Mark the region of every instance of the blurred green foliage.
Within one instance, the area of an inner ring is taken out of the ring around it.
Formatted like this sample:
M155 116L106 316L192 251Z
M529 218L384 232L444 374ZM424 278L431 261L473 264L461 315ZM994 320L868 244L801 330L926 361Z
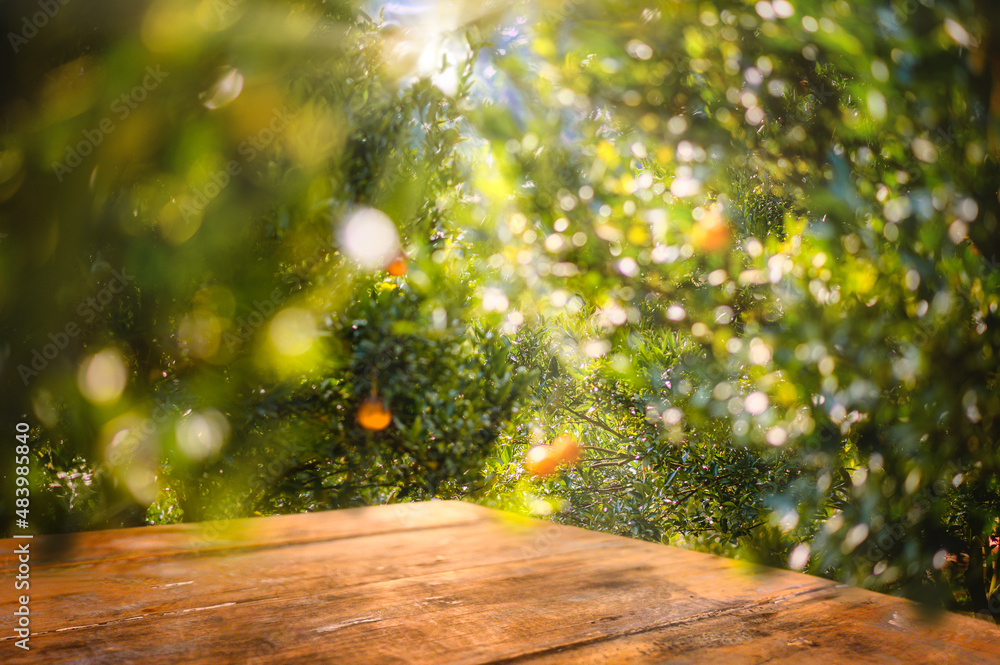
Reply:
M9 45L0 154L0 304L3 320L4 421L33 425L32 525L47 531L230 517L435 497L462 497L592 528L786 566L950 607L1000 616L997 359L1000 48L992 6L984 1L635 2L606 0L391 5L385 14L343 2L159 0L126 5L69 3L30 34L36 5L14 1L1 9ZM584 460L547 479L524 474L524 451L566 432L581 441ZM368 431L355 418L360 404L374 395L392 412L388 428ZM3 522L16 517L4 496Z
M549 316L547 350L535 360L542 369L556 353L567 378L537 400L536 439L566 428L597 448L585 464L538 489L521 487L522 503L545 512L567 501L557 519L786 565L950 606L997 614L997 370L997 225L998 87L994 25L985 3L911 3L779 2L658 3L596 2L545 12L519 48L499 58L498 72L531 108L522 126L504 122L505 108L487 105L479 110L517 195L505 204L507 255L540 277L525 307ZM704 228L721 206L733 234L731 246L714 242ZM528 424L509 435L516 446L532 443ZM505 488L519 488L516 472L497 476Z

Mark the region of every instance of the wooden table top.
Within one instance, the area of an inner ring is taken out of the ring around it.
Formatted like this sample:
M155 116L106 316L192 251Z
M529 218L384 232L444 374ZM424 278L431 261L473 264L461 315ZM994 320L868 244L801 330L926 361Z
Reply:
M514 516L467 503L438 501L215 523L138 528L1 542L5 591L0 596L0 663L289 663L384 664L795 663L1000 663L1000 631L990 623L951 614L927 624L910 602L795 573L751 566L719 557ZM30 652L17 648L11 619L21 593L30 593ZM12 591L17 562L11 553L26 542L30 551L30 592Z

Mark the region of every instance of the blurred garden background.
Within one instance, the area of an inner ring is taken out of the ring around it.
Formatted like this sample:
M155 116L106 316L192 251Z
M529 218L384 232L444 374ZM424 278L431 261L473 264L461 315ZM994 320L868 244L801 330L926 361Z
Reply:
M579 526L796 569L990 618L1000 618L998 447L1000 62L999 16L991 0L751 0L685 1L579 0L359 3L336 0L31 0L4 2L0 117L0 367L9 454L0 459L0 523L14 525L15 422L30 424L31 525L40 533L232 518L455 497Z

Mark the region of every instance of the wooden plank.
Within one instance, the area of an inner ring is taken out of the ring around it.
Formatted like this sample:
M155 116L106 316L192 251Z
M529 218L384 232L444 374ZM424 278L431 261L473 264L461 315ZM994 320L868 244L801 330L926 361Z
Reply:
M582 640L554 649L526 654L494 663L545 665L572 663L580 665L646 663L700 664L704 663L797 665L803 663L825 664L851 662L890 664L914 663L929 664L999 662L998 631L990 624L944 614L938 622L919 613L909 602L885 603L883 597L859 589L830 586L812 592L776 598L649 627L603 640Z
M532 559L496 562L465 555L457 562L446 558L432 563L437 570L357 584L334 575L315 577L315 559L286 558L279 550L193 560L196 569L185 571L204 582L173 588L175 602L150 607L144 592L132 591L133 602L122 602L120 589L97 590L96 580L86 580L79 590L64 586L63 603L77 596L85 608L103 607L114 601L123 609L112 623L73 623L77 631L107 636L114 630L122 633L112 641L125 641L149 617L153 630L181 631L193 610L210 620L235 626L252 625L260 615L282 614L294 625L290 642L277 642L285 652L301 658L294 646L304 635L314 638L355 626L374 629L386 638L387 648L369 646L371 634L350 629L337 637L337 650L343 654L366 648L373 658L352 657L350 662L379 662L406 654L420 658L417 662L435 662L437 650L465 651L477 657L468 662L487 662L498 654L515 656L527 648L535 650L560 646L567 629L575 636L592 637L641 628L652 618L664 621L704 611L709 594L682 593L659 579L664 563L651 553L636 559L627 541ZM272 589L246 588L241 569L275 571ZM417 634L422 628L431 630L397 655L392 648L394 634ZM768 576L746 576L758 585L744 590L747 596L775 589ZM336 552L325 546L315 553L337 564L340 557L366 555L362 552ZM695 562L690 570L675 566L678 573L690 579L714 573ZM547 575L555 575L563 592L550 595L542 593ZM132 653L136 657L158 663L156 639L148 652ZM213 652L204 662L244 655L239 651ZM713 600L712 607L726 608L731 588ZM237 641L238 632L221 644L228 649ZM218 647L210 635L205 649ZM162 569L164 562L152 562L151 569ZM85 655L98 663L98 652ZM511 643L511 635L520 635L519 643ZM668 605L662 601L677 595Z
M337 511L337 519L329 519L330 512L321 512L282 516L274 519L247 518L199 523L156 526L139 529L119 529L48 536L38 541L38 565L59 566L99 560L170 556L192 551L209 552L251 547L265 547L278 544L287 545L340 538L351 538L383 533L465 523L483 519L495 518L487 508L454 501L437 501L433 510L421 509L422 504L406 503Z
M192 548L190 528L155 528L86 535L100 556L77 551L64 562L33 569L32 606L35 616L32 654L16 653L6 662L171 663L263 662L374 663L519 663L808 662L854 659L864 650L869 662L947 662L972 655L1000 662L999 633L987 624L949 614L940 625L925 626L910 603L799 574L749 566L713 556L540 522L508 519L495 511L453 501L411 505L406 511L391 507L253 520L242 527L255 537L205 540ZM10 654L12 637L0 636L0 651ZM14 607L7 601L0 610L7 617Z
M586 542L574 539L563 539L546 542L537 538L559 527L532 521L528 529L517 527L519 535L501 548L486 548L476 545L493 541L497 532L496 519L461 522L457 524L290 545L279 543L264 547L177 553L167 558L125 559L118 557L69 566L47 567L33 587L33 596L38 602L60 604L59 626L51 625L46 617L39 618L39 632L64 626L66 622L83 624L131 616L139 610L169 612L193 605L208 606L252 590L267 596L292 593L296 588L313 589L318 585L333 584L339 589L469 567L480 566L583 549L600 549L602 541ZM260 571L258 576L246 577L245 570ZM73 604L68 601L77 596L87 601Z

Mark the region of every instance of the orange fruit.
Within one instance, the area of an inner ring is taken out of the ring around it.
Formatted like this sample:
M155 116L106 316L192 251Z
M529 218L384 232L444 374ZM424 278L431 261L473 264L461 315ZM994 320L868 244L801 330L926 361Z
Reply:
M540 444L529 449L525 457L525 468L532 476L543 476L552 474L555 470L559 461L552 453L552 447L544 444Z
M562 434L554 439L552 443L553 454L557 456L560 461L567 464L574 464L578 461L580 454L580 448L579 444L575 438L568 434Z
M358 409L356 417L359 425L368 430L377 431L385 429L391 423L391 413L382 400L374 396L365 400Z
M695 224L691 231L691 243L698 250L710 252L715 252L728 248L731 240L729 227L719 213L714 210L710 210Z
M401 256L398 256L388 265L386 269L389 274L397 277L405 275L407 271L407 264L405 258Z
M525 457L525 468L533 476L546 476L554 473L560 465L577 463L580 455L580 447L575 438L566 433L555 438L551 445L540 444L529 449Z

